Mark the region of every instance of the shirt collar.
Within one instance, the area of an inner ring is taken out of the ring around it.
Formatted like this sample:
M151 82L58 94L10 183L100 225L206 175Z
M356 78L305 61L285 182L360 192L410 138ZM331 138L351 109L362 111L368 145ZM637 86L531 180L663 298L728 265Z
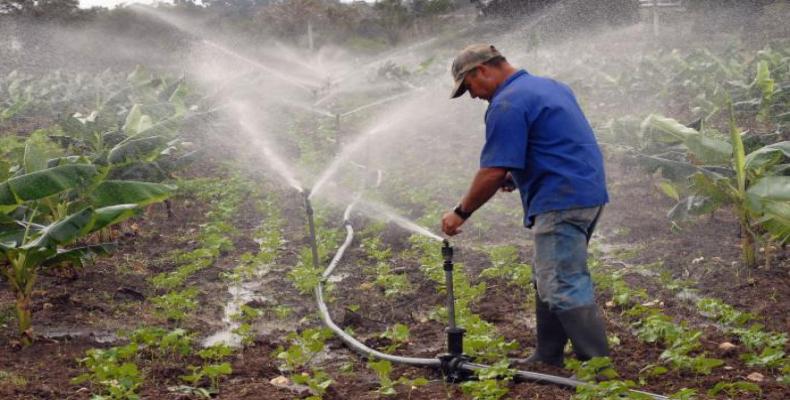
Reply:
M524 75L528 75L527 71L523 69L519 69L504 81L495 91L492 97L491 101L493 102L497 95L503 91L505 87L506 87L516 79Z

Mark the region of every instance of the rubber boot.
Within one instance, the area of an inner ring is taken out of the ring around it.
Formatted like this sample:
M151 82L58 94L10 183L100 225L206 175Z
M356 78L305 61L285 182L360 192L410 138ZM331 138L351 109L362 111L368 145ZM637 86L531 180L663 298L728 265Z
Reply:
M564 365L564 349L568 339L561 323L556 314L550 311L548 303L542 301L536 296L537 345L535 351L532 355L525 359L514 360L516 364L524 364L526 365L540 363L561 367Z
M586 361L594 357L604 357L609 355L608 343L604 323L599 313L597 305L589 305L558 312L557 316L567 334L570 339L577 358L582 361Z

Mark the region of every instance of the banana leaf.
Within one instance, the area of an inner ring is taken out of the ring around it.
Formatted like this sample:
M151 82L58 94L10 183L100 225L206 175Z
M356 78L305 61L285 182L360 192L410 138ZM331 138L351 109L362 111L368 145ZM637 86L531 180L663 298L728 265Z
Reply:
M138 161L130 163L118 165L111 170L107 176L107 179L114 180L126 180L152 182L161 182L170 178L169 174L161 165L161 161L151 162Z
M714 202L710 197L695 195L691 195L680 201L667 213L667 217L671 220L678 220L687 218L691 216L697 216L709 213L715 210L719 205Z
M765 146L748 154L745 159L745 168L750 171L763 171L772 167L777 164L781 163L790 158L790 141L785 141Z
M770 202L790 202L790 177L786 176L766 176L753 183L746 192L747 205L752 212L756 214L760 214L764 212L764 205Z
M668 179L676 181L681 180L698 171L699 168L687 162L674 160L657 156L643 155L637 155L637 159L640 164L651 173L660 168L662 175Z
M5 181L10 176L10 172L11 164L8 162L4 160L0 159L0 180Z
M90 232L94 232L106 227L123 221L133 216L139 208L139 204L121 204L95 209L94 216L94 223L90 229Z
M65 262L80 266L83 266L83 261L86 257L103 255L107 255L115 249L116 245L113 243L106 243L102 244L82 246L69 249L60 249L52 256L46 259L42 264L42 266L50 266L59 264Z
M26 173L31 173L46 169L47 167L47 156L45 150L38 144L37 144L33 138L29 138L26 142L25 146L25 150L23 158L23 164Z
M46 248L53 248L59 245L66 245L87 234L94 223L94 210L88 207L51 224L43 229L38 237L32 241L21 246L22 249Z
M122 129L128 136L132 137L143 131L149 129L152 125L151 117L142 113L141 104L135 104L127 115L125 122Z
M63 165L11 178L4 182L0 183L0 206L21 204L21 202L40 199L80 186L98 174L95 166L86 164L73 164L71 165Z
M756 76L752 86L759 88L761 92L763 105L770 102L774 92L775 83L771 76L768 61L763 60L758 63Z
M110 150L108 157L108 163L115 164L146 158L149 156L161 146L165 143L165 138L158 136L153 136L126 141L119 144Z
M652 114L645 119L641 125L642 136L649 141L668 144L682 142L695 159L704 164L723 164L728 163L732 154L732 146L726 141L703 135L695 129L684 125L674 119Z
M92 200L92 204L98 207L102 207L121 204L135 204L143 206L164 200L170 196L176 187L164 184L136 181L109 180L101 182L91 194Z
M60 157L47 160L47 168L53 168L61 165L82 164L89 164L89 160L83 156L68 156L64 157Z
M776 241L783 245L790 242L790 202L768 201L763 204L763 215L755 222L767 230Z
M122 221L134 215L137 205L133 204L122 204L110 207L96 208L88 207L66 217L43 228L35 239L21 246L22 249L50 248L54 249L60 246L67 245L88 234Z
M717 207L724 204L731 203L736 196L735 189L731 184L731 180L717 174L698 172L690 177L691 186L695 193L707 197Z

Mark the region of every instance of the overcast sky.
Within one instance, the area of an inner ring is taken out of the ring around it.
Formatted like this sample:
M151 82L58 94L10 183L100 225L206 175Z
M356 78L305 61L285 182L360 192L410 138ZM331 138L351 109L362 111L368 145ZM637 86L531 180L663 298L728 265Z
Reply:
M145 4L152 4L156 2L171 3L173 1L163 0L79 0L80 8L88 8L96 6L100 6L108 8L113 8L118 5L123 3L124 4L140 3ZM351 2L354 0L341 0L341 2ZM369 2L373 2L375 0L365 0Z

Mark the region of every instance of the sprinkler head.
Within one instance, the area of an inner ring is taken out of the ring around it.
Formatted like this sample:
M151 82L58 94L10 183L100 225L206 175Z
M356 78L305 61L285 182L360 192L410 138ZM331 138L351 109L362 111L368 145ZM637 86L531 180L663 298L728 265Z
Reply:
M310 189L305 189L302 193L304 199L304 203L306 211L309 215L313 213L313 211L310 200Z

